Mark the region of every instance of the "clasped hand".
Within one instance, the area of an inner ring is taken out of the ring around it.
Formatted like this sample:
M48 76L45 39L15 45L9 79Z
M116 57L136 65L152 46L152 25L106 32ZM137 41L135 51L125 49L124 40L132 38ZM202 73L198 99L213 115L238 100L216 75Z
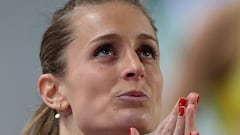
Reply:
M162 123L160 123L156 129L156 130L151 133L147 134L148 135L199 135L199 133L195 128L195 119L199 96L197 93L191 93L186 97L188 98L180 98L169 115L165 118ZM140 134L136 128L132 127L131 129L130 127L130 135L140 135Z

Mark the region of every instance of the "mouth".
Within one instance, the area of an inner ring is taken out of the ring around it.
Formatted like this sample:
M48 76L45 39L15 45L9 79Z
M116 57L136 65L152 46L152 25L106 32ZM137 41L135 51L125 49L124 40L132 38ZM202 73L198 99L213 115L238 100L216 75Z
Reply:
M117 99L123 102L134 102L139 103L146 102L149 98L145 93L140 90L132 90L125 92L120 94L120 95L117 96Z

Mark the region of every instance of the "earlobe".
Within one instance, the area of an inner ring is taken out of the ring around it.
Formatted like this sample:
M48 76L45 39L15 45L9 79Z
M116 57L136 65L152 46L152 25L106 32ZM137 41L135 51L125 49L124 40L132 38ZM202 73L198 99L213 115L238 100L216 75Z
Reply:
M56 77L51 74L43 74L39 77L38 84L38 90L39 94L46 105L49 106L49 107L59 111L63 111L63 109L67 108L68 104L63 100L64 98L63 94L59 91L59 81ZM60 105L63 107L59 108L59 106Z

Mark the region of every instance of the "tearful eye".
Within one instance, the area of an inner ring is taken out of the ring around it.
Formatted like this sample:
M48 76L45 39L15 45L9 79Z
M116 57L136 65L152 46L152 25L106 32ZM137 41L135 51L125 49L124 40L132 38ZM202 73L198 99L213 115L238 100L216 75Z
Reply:
M105 57L115 55L114 50L111 44L105 44L103 45L102 45L96 49L95 53L94 51L94 56L99 57Z
M142 57L149 58L153 58L153 54L148 50L142 50L144 51L140 52L140 56Z
M142 45L137 51L138 55L140 58L141 59L155 59L157 56L157 52L156 48L153 47L149 45Z

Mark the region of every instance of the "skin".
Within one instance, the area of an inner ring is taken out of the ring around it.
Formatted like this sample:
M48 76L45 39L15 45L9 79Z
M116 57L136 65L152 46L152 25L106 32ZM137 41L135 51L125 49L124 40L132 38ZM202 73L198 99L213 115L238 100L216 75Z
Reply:
M103 134L108 134L108 130L110 130L122 132L127 127L134 125L139 128L147 127L145 130L153 129L156 124L151 123L155 117L159 117L160 97L162 82L161 74L159 66L159 59L145 56L141 52L137 53L137 49L143 49L144 43L158 51L155 33L152 28L147 19L138 9L124 5L112 3L94 7L89 7L78 9L83 14L79 15L77 10L73 18L74 35L75 41L66 49L67 72L62 84L65 90L66 97L72 109L72 113L74 121L83 132L88 133L93 131L97 133L106 132ZM121 101L116 97L122 93L131 90L136 90L145 92L150 97L145 103L126 102ZM107 53L101 52L94 54L97 49L108 43L111 47L106 48ZM128 20L124 24L122 20ZM129 76L130 73L134 75ZM142 36L146 35L150 37Z
M64 57L67 62L66 71L64 77L55 77L50 74L43 74L39 79L39 92L44 102L52 108L61 111L60 126L60 135L79 135L83 134L88 135L127 135L129 127L135 127L141 135L157 129L155 133L158 134L164 129L160 126L157 128L160 118L161 91L162 89L162 77L159 64L159 52L156 34L147 19L141 11L135 7L120 3L107 3L102 5L82 7L75 10L70 21L72 24L74 41L67 47L64 53ZM172 113L166 120L164 125L174 125L170 129L173 133L177 121L178 113L178 108L177 104ZM144 93L147 96L144 98L122 97L121 94L130 91L136 91ZM184 133L184 121L185 117L182 117L183 120L178 124L182 127L179 133Z

